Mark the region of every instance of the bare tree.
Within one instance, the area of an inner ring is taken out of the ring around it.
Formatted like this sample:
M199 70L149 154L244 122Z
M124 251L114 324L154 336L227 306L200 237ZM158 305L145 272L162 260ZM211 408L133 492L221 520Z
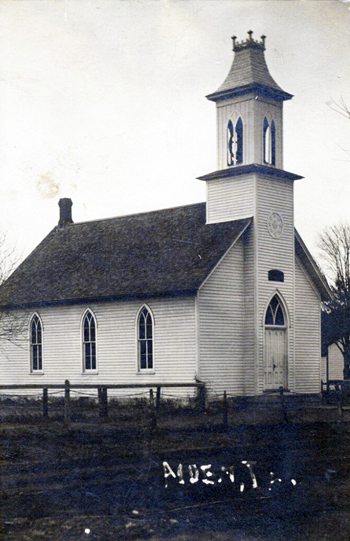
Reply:
M350 119L350 110L342 96L341 96L338 103L332 97L330 103L328 103L329 107L336 112L349 119Z
M327 105L334 111L349 120L350 120L350 110L347 104L342 96L340 96L339 101L335 101L332 97L330 102L327 102ZM350 150L342 147L341 145L338 145L340 149L346 153L346 154L350 155Z
M350 224L341 223L325 230L319 237L319 247L321 251L321 256L325 264L325 269L330 279L333 296L332 300L325 303L325 313L323 319L324 326L327 336L327 340L328 344L335 343L343 355L344 361L344 379L350 379Z
M17 311L10 310L7 306L11 303L11 299L6 298L1 290L1 286L15 269L18 264L20 259L16 254L15 248L9 245L6 238L6 234L0 234L0 344L4 341L8 341L18 344L23 336L23 333L25 318L24 314Z
M0 234L0 285L5 281L16 267L18 263L19 259L16 255L14 247L10 247L7 242L5 234Z

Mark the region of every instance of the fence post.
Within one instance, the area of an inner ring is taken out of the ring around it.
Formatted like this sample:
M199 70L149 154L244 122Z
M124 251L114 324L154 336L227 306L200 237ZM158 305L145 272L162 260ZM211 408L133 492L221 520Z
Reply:
M107 387L105 386L103 387L102 388L102 417L106 419L108 418L108 400Z
M65 380L65 391L64 412L64 421L65 425L69 426L71 420L70 395L70 384L69 380Z
M285 401L284 390L283 386L280 386L279 389L281 401L281 406L283 419L285 423L286 423L290 422L288 420L287 410Z
M330 383L328 378L324 384L326 386L326 390L324 393L324 400L326 404L330 404L331 402L331 388Z
M338 406L338 410L339 416L343 417L343 387L341 383L339 386L339 391L338 395L339 397Z
M43 397L42 410L43 418L48 418L48 388L47 386L43 386Z
M150 406L151 424L151 429L156 428L157 424L156 412L155 409L154 402L153 389L150 389Z
M223 427L226 428L228 427L228 408L227 395L226 391L224 391L223 398Z
M102 387L98 387L98 401L99 413L99 417L103 417L103 401L102 403L103 398L102 394L103 390Z
M161 394L161 387L159 386L157 386L156 403L156 410L158 411L160 406Z
M198 392L197 396L198 402L199 411L204 412L205 412L206 404L206 391L204 383L203 385L198 386Z

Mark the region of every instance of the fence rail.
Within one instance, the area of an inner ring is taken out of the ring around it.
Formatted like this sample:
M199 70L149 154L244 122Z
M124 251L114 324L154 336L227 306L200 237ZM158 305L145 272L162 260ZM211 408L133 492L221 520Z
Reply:
M98 384L73 384L69 383L71 389L97 389L101 387L105 387L109 389L145 388L177 388L175 387L184 388L204 388L206 384L197 382L195 383L165 383L160 383L127 384L106 384L102 383ZM50 389L65 389L66 383L62 384L20 384L0 385L0 390L35 389L43 389L43 387Z

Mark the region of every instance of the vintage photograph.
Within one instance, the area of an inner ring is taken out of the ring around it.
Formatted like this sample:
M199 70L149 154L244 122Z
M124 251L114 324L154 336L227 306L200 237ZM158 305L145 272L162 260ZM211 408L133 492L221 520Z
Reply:
M131 541L350 541L350 0L0 0L0 539L8 541Z

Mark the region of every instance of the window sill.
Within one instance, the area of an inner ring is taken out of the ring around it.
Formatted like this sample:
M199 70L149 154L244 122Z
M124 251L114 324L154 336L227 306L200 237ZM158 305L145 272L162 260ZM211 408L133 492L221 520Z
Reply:
M29 372L29 376L30 375L38 376L46 374L43 372L45 371L39 370L35 370L37 371L33 371Z
M155 370L151 370L143 369L144 370L140 370L136 372L136 375L150 375L155 374Z
M287 325L280 325L264 324L265 329L274 330L272 329L279 330L283 330L287 328Z
M97 375L100 373L96 370L87 370L85 371L82 372L83 377L84 375L88 376L93 375Z

